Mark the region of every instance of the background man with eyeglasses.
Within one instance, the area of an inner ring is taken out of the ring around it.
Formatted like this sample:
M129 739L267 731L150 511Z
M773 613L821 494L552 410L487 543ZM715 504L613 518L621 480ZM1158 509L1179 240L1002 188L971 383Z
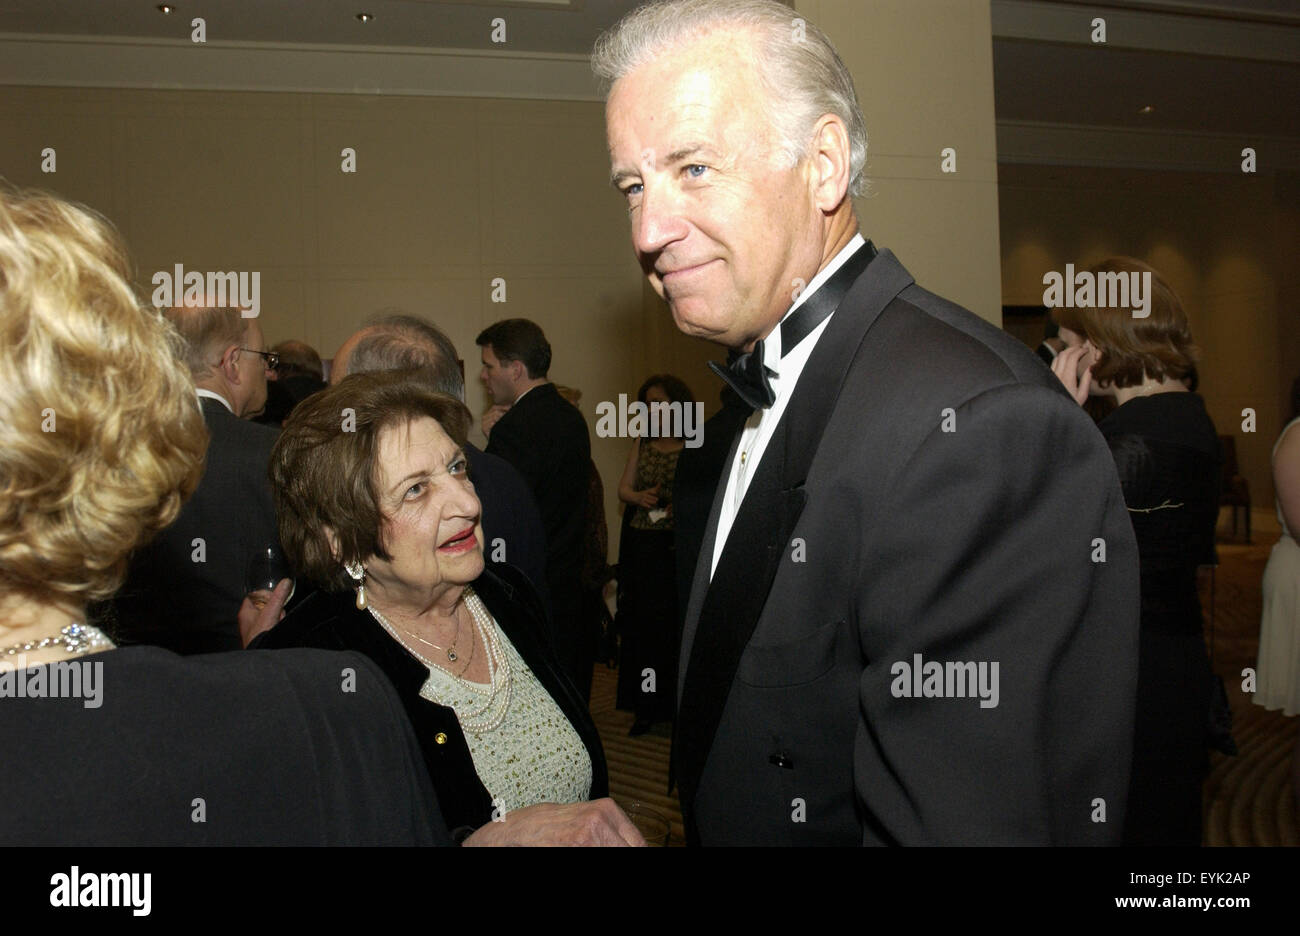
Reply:
M243 318L239 309L210 306L190 306L163 310L185 341L183 352L194 379L210 439L204 476L174 524L134 557L128 579L114 602L118 643L149 643L187 654L241 649L236 615L246 591L245 576L251 559L268 545L280 549L267 465L279 431L250 421L267 403L267 373L278 364L276 353L268 352L258 318Z

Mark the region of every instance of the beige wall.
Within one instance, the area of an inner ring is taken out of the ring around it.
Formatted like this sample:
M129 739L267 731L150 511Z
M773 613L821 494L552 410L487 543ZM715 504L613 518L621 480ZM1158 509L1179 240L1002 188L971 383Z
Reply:
M795 0L796 11L824 29L852 73L867 126L869 193L855 203L864 233L879 247L890 247L921 285L966 307L995 324L1001 324L997 167L990 10L988 0L878 0L869 4L847 0ZM956 173L941 172L941 151L951 146L956 152Z
M118 224L130 245L146 295L152 273L182 263L186 269L260 271L263 327L270 343L292 337L308 341L327 358L367 315L390 305L429 316L448 332L466 360L468 403L477 412L486 406L474 337L499 318L528 317L541 324L555 348L551 378L583 389L583 409L593 427L595 403L635 391L644 374L677 365L700 391L712 389L677 360L677 346L686 342L666 320L643 309L642 277L631 251L624 210L609 186L602 106L597 103L352 95L10 88L0 102L0 173L14 183L44 187L100 209ZM606 485L611 514L628 443L593 437L593 455ZM49 145L57 152L57 173L40 172L40 151ZM342 173L340 150L356 149L357 173ZM507 302L491 301L493 278L505 278Z
M1239 459L1256 507L1271 508L1273 498L1269 455L1283 418L1283 396L1300 370L1300 341L1297 337L1297 206L1295 181L1285 186L1276 176L1197 173L1163 173L1134 170L1003 166L1001 171L1002 291L1005 304L1042 305L1043 275L1073 263L1078 270L1111 255L1129 255L1147 262L1162 274L1182 300L1202 354L1200 391L1220 433L1235 435ZM1254 434L1242 432L1242 409L1254 408L1258 423Z
M446 96L436 90L411 95L9 86L0 91L0 175L17 184L39 186L99 208L119 225L131 247L143 289L157 269L260 271L263 326L270 342L293 337L308 341L327 357L368 314L390 305L429 316L448 332L466 359L469 404L476 412L485 406L473 338L498 318L522 316L539 321L554 345L553 380L583 389L582 408L594 428L596 403L634 392L645 375L666 370L684 378L713 413L720 384L703 366L721 350L677 333L663 304L645 284L631 250L625 212L609 186L602 106L598 101ZM988 0L895 0L878 4L869 30L861 26L861 5L841 0L798 3L798 14L823 23L853 71L868 123L871 194L857 202L866 235L896 252L922 283L996 322L1000 320L991 52ZM182 69L142 80L136 47L117 49L108 44L93 72L95 84L216 82ZM629 443L593 437L593 454L604 481L613 550L618 530L616 488ZM316 51L320 82L346 83L350 59ZM216 52L246 55L248 67L274 73L276 57L303 54L266 48ZM958 149L958 173L940 173L940 149ZM41 173L40 152L47 146L57 151L57 173ZM341 148L357 150L357 173L340 172ZM507 303L491 302L492 278L506 279ZM474 95L473 73L454 86ZM49 83L66 80L54 67Z

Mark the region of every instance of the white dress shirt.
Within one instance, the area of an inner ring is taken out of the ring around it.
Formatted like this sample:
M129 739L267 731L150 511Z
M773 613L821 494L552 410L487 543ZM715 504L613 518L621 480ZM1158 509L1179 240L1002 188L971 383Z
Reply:
M221 395L205 388L197 388L196 392L199 398L206 397L219 401L234 416L234 411L232 406L228 400Z
M710 576L715 572L731 528L742 504L749 480L754 476L769 441L782 417L804 368L821 335L833 317L833 312L783 357L779 324L764 341L764 364L777 374L768 379L776 399L771 407L754 411L745 424L737 451L728 475L726 492L721 506L713 553ZM817 274L782 318L782 322L831 277L855 251L865 244L862 234L856 234L848 244Z

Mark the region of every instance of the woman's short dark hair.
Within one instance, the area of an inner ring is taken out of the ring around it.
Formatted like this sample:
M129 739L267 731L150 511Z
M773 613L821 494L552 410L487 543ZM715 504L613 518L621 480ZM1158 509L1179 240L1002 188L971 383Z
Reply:
M292 568L329 591L344 590L352 584L342 566L351 561L362 562L372 556L389 559L380 538L384 519L377 496L379 439L385 428L405 426L426 416L434 419L457 445L465 446L471 415L465 405L452 396L433 390L418 372L402 371L355 374L299 403L287 420L272 453L270 471L282 548ZM333 530L338 540L338 555L334 554L327 530Z
M1095 265L1088 271L1097 278L1102 274L1151 274L1151 292L1147 317L1135 318L1130 309L1100 307L1096 308L1056 307L1052 313L1059 326L1073 331L1090 340L1104 355L1092 369L1093 382L1100 384L1112 384L1118 388L1140 386L1145 378L1183 380L1193 373L1199 354L1193 341L1186 315L1177 296L1161 276L1149 266L1131 258L1114 257Z
M656 386L662 387L670 402L686 404L694 402L693 393L683 380L671 374L655 374L646 379L638 390L637 397L638 402L646 403L649 390Z

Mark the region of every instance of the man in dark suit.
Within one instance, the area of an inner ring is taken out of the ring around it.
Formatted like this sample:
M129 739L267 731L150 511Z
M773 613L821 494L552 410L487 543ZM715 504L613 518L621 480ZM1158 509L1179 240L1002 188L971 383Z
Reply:
M547 538L547 577L553 610L552 630L557 654L584 699L589 699L596 643L595 623L583 612L583 545L590 477L590 442L587 425L580 411L562 397L547 377L551 360L551 348L539 326L525 319L508 319L490 326L477 336L483 367L480 375L497 407L509 407L490 428L487 452L506 459L523 475L539 506Z
M545 609L550 612L549 593L546 580L546 536L537 504L524 478L508 461L468 444L464 447L471 477L481 504L485 561L512 565L524 573L535 586ZM331 384L336 384L349 374L396 370L416 370L426 375L434 388L464 401L464 370L455 347L445 333L421 317L389 311L345 340L335 355L331 369Z
M186 360L194 379L210 438L203 478L171 527L134 556L127 581L114 601L116 632L123 643L150 643L184 654L241 649L237 615L246 590L245 577L251 559L263 549L280 549L268 472L270 454L279 431L250 421L266 404L268 371L274 367L275 355L267 351L258 318L243 318L239 309L191 306L164 310L184 339Z
M669 3L637 11L598 44L593 65L611 86L606 111L613 184L627 198L635 253L681 330L733 348L729 380L754 411L734 440L712 506L685 620L674 758L689 839L704 844L1114 843L1119 840L1130 761L1136 677L1138 604L1136 547L1109 451L1088 419L1023 345L966 311L920 288L893 255L862 239L850 196L860 191L867 141L851 78L824 35L810 23L792 40L791 9L775 2L736 21L726 0L710 7Z

